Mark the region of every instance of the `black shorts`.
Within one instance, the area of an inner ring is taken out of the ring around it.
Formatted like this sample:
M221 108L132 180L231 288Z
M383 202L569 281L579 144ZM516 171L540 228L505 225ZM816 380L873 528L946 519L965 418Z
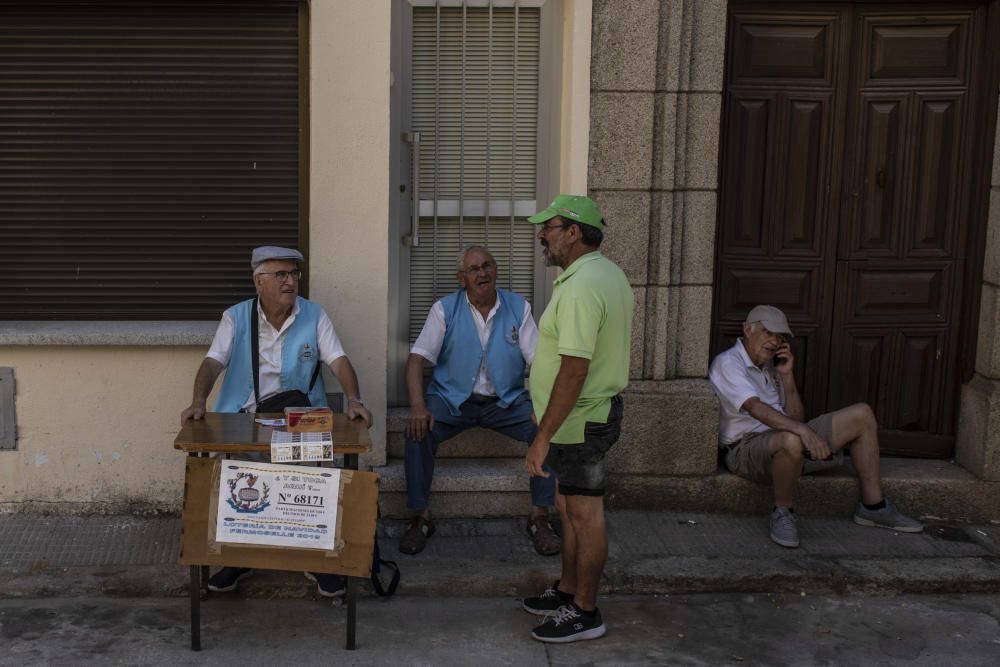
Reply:
M605 491L603 462L606 453L617 441L620 435L623 412L623 397L619 394L612 398L607 423L585 422L584 443L572 444L551 444L546 463L557 476L560 495L571 495L603 496Z

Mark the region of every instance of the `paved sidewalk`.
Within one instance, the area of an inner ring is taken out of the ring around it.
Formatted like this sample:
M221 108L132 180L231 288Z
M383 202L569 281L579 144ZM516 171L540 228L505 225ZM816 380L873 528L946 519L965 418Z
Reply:
M1000 591L1000 524L975 525L927 520L927 531L916 535L858 526L848 519L804 518L800 521L802 547L790 551L769 541L767 517L632 511L617 511L608 513L610 545L604 585L606 592L652 594L699 592L843 593L848 592L907 593L975 593ZM0 514L0 597L179 596L187 594L187 569L176 563L180 530L179 518L53 517ZM402 572L401 596L516 597L535 593L559 575L559 557L544 558L534 553L520 520L453 520L437 522L437 532L423 553L413 556L401 555L396 548L403 522L386 522L380 527L382 557L399 562ZM242 597L312 597L315 589L298 573L266 572L247 581L239 590Z

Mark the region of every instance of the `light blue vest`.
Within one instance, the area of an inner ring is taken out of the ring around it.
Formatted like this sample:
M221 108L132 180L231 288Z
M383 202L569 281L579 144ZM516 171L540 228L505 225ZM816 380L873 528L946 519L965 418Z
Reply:
M312 406L323 406L327 405L322 373L318 377L312 391L306 392L319 355L317 336L317 324L323 309L318 305L298 296L297 301L299 309L294 321L285 332L282 353L280 380L280 391L296 389L308 393ZM232 350L225 376L214 410L218 412L233 413L238 412L253 394L253 386L251 348L251 313L253 298L233 306L227 310L234 323L234 337Z
M444 339L427 393L438 395L445 403L453 417L461 414L459 407L471 395L484 355L489 376L498 397L498 404L505 408L524 392L525 361L519 345L519 331L526 303L524 298L514 293L498 289L499 308L494 316L490 337L484 351L482 347L464 288L442 298L446 328Z

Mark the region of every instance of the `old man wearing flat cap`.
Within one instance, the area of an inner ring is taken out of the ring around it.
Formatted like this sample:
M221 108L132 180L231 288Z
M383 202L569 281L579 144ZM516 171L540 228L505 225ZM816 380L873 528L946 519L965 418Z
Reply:
M879 469L878 427L873 411L866 403L857 403L807 421L793 373L794 358L789 342L793 335L785 314L775 306L758 305L749 312L743 325L743 337L712 361L709 379L720 401L720 448L726 467L740 477L772 484L774 500L770 525L770 537L776 544L793 549L800 544L793 504L795 489L800 475L839 465L843 460L844 449L848 447L860 484L860 498L852 518L858 525L883 527L902 532L921 532L922 524L900 512L883 494Z
M207 399L219 375L227 370L214 409L217 413L255 412L259 403L284 392L299 391L308 396L309 405L326 406L326 393L319 364L327 364L340 384L347 400L347 415L353 419L364 419L370 426L371 415L362 402L356 373L335 332L330 318L321 306L298 296L303 256L298 250L273 246L263 246L252 250L251 265L257 296L232 306L224 312L212 344L196 375L191 403L181 414L182 423L190 419L200 419L205 415ZM232 591L251 571L244 568L225 567L210 578L208 586L213 591ZM333 597L344 593L343 579L337 575L313 574L321 595Z

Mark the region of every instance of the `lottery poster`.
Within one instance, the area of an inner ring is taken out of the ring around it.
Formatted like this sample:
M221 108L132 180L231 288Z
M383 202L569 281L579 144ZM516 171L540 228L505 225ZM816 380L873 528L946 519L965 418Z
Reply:
M222 461L218 495L218 506L215 540L222 543L334 550L340 480L340 469L235 461Z

